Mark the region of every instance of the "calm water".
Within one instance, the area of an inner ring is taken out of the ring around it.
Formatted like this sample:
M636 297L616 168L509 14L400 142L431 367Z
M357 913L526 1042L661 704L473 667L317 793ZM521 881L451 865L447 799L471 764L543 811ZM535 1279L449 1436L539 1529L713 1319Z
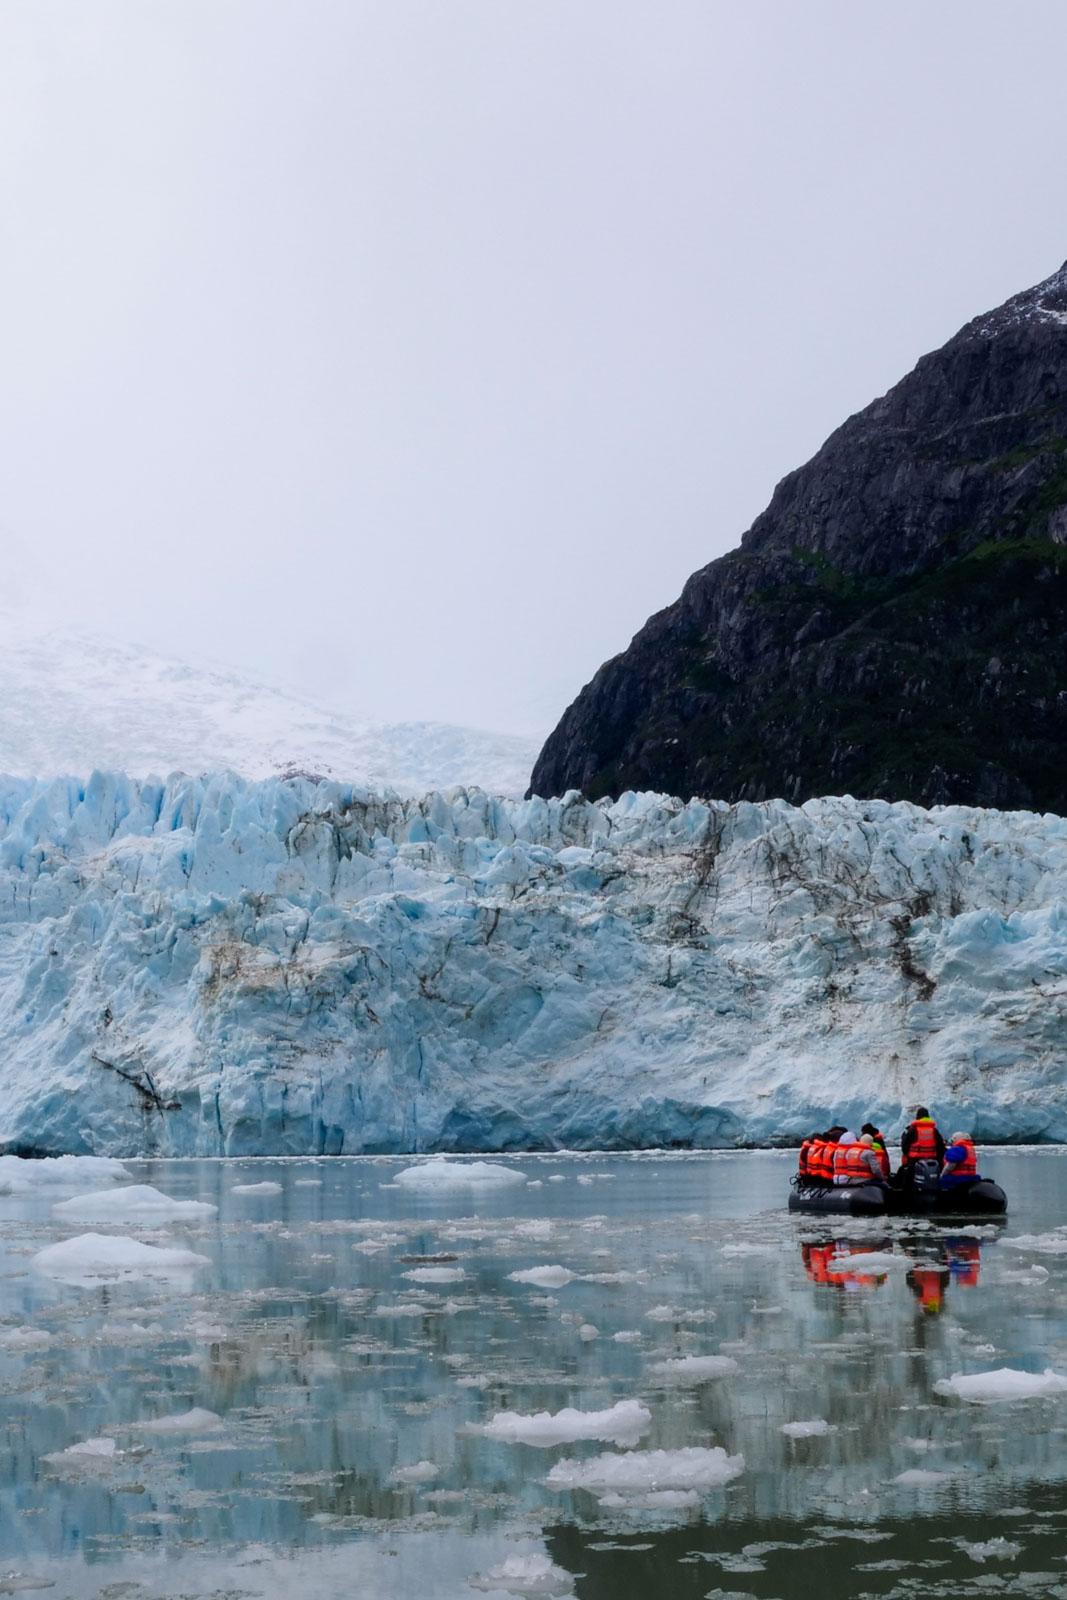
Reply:
M165 1227L166 1240L211 1258L187 1279L74 1287L52 1282L31 1264L36 1250L90 1228L59 1224L50 1214L56 1196L0 1199L0 1594L51 1584L44 1593L130 1600L151 1596L452 1597L509 1593L488 1575L513 1556L547 1556L562 1573L552 1590L595 1600L707 1596L1067 1595L1067 1398L975 1406L936 1392L938 1379L999 1367L1067 1372L1067 1255L1010 1244L1067 1224L1067 1151L993 1151L982 1164L1009 1192L1008 1224L969 1232L907 1223L824 1226L783 1209L792 1157L773 1153L504 1159L532 1182L491 1194L422 1198L394 1185L405 1160L132 1162L136 1181L219 1205L217 1221ZM653 1417L639 1449L723 1446L745 1465L733 1482L675 1506L546 1486L554 1462L617 1449L604 1441L538 1448L466 1432L501 1411L602 1410L623 1399L640 1399ZM700 1383L652 1371L657 1361L702 1354L729 1354L737 1372ZM220 1416L214 1429L153 1434L139 1425L199 1406ZM430 1284L406 1277L424 1256L452 1256L462 1279ZM578 1276L552 1290L510 1280L509 1273L556 1264ZM113 1457L44 1459L99 1436L116 1440ZM819 1418L832 1432L791 1440L781 1426ZM275 1180L282 1193L235 1195L235 1184ZM397 1481L395 1470L429 1462L422 1482ZM871 1250L901 1258L864 1271ZM123 1232L158 1244L160 1232L128 1227ZM928 1482L893 1481L918 1470Z

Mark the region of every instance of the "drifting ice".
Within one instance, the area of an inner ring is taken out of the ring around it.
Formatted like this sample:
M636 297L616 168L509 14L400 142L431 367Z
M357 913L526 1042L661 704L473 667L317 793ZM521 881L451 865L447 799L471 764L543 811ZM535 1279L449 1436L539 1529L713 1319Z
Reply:
M546 1411L529 1415L512 1412L496 1413L489 1422L471 1430L492 1439L541 1447L549 1447L581 1440L594 1440L621 1445L634 1444L651 1425L651 1412L635 1400L623 1400L606 1410L586 1412L568 1407L554 1414Z
M557 1489L587 1489L594 1492L693 1491L719 1487L740 1475L744 1469L744 1456L731 1456L721 1447L689 1447L675 1450L634 1451L624 1454L604 1453L586 1460L564 1458L552 1468L546 1480L549 1487Z
M75 1286L92 1286L103 1280L170 1279L186 1279L198 1268L211 1265L207 1257L188 1250L148 1245L126 1237L89 1233L45 1247L34 1256L30 1264L40 1273Z
M974 1403L984 1404L1053 1396L1067 1392L1067 1377L1057 1374L1050 1368L1039 1374L1004 1367L987 1372L967 1375L953 1374L950 1378L938 1381L934 1386L938 1393Z
M149 1185L130 1185L125 1187L78 1196L58 1203L52 1207L53 1215L65 1221L94 1223L165 1222L208 1218L217 1215L217 1206L206 1202L176 1200Z

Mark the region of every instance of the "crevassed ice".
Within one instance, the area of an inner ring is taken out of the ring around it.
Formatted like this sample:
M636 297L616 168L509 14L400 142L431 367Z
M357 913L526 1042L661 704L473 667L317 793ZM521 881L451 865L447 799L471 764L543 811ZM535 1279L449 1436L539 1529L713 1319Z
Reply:
M577 794L518 802L459 788L413 800L307 777L250 782L226 773L144 781L102 772L85 779L0 779L0 916L9 957L0 976L0 1143L52 1153L283 1154L728 1145L874 1117L891 1132L916 1094L936 1105L943 1125L968 1127L980 1137L1067 1138L1067 1082L1048 1075L1063 1039L1048 989L1067 977L1067 820L1052 816L843 799L729 805L645 793L592 804ZM434 1163L397 1176L403 1186L477 1182Z

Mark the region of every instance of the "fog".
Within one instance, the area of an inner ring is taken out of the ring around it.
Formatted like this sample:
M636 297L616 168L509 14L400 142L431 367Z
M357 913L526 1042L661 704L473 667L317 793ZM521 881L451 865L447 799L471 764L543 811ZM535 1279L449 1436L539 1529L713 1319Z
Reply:
M701 565L736 542L784 472L968 318L1056 269L1067 255L1067 98L1062 91L1067 12L1061 0L751 3L536 0L1 0L0 18L0 533L7 544L7 589L37 611L176 654L225 663L366 718L430 717L526 733L546 730L585 681Z

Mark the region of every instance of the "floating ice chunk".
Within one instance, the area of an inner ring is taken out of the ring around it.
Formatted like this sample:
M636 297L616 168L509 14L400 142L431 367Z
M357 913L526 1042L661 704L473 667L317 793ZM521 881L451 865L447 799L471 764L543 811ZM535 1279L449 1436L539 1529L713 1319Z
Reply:
M965 1375L957 1373L934 1384L936 1392L973 1403L986 1404L1056 1396L1067 1392L1067 1377L1057 1374L1050 1368L1039 1374L1005 1367L986 1372Z
M322 1186L324 1180L316 1178L306 1178L302 1179L294 1179L293 1187L309 1188Z
M419 1283L438 1284L454 1283L465 1279L467 1275L464 1269L460 1267L438 1266L422 1266L411 1269L401 1275L405 1278Z
M582 1323L578 1329L578 1336L584 1342L591 1342L596 1340L599 1336L599 1329L594 1325L590 1323Z
M1023 1545L1000 1536L996 1536L986 1541L971 1542L961 1539L956 1541L958 1548L972 1560L980 1564L990 1559L1003 1560L1015 1560L1023 1551Z
M606 1452L589 1459L564 1458L552 1468L545 1481L553 1489L588 1489L594 1492L661 1492L667 1490L709 1490L731 1481L744 1471L743 1455L728 1455L724 1448L716 1447L689 1447L673 1450L634 1451L624 1454Z
M403 1170L393 1179L399 1187L429 1194L445 1194L456 1191L475 1190L491 1190L509 1185L524 1185L527 1181L525 1175L513 1168L481 1161L462 1162L441 1158L435 1158Z
M899 1486L920 1488L931 1487L939 1487L957 1475L952 1473L920 1468L912 1468L902 1472L890 1481Z
M231 1186L230 1194L268 1196L282 1194L282 1184L268 1179L258 1183L242 1184Z
M612 1335L613 1341L622 1344L631 1344L641 1342L643 1336L639 1330L620 1330Z
M1027 1234L1006 1238L1001 1241L1006 1247L1022 1250L1053 1255L1067 1254L1067 1233L1056 1231L1039 1235Z
M572 1575L556 1565L545 1554L510 1555L498 1566L483 1573L471 1576L468 1581L472 1588L484 1591L501 1591L526 1596L565 1596L573 1593L574 1581Z
M470 1430L488 1438L546 1448L587 1439L623 1445L635 1444L651 1425L651 1412L636 1400L622 1400L606 1410L588 1412L568 1407L554 1414L545 1411L528 1415L506 1411L495 1414L489 1422Z
M517 1224L514 1230L516 1236L544 1242L551 1237L555 1226L550 1219L531 1219Z
M27 1326L0 1329L0 1350L19 1351L33 1351L45 1349L53 1343L53 1335L46 1330Z
M200 1219L217 1215L217 1207L211 1203L175 1199L148 1185L130 1185L124 1187L78 1195L57 1203L52 1207L53 1215L74 1222L122 1224L128 1222L163 1222Z
M678 1511L692 1509L700 1504L700 1495L694 1490L665 1490L633 1495L625 1495L613 1492L598 1496L602 1508L613 1509L661 1511ZM732 1599L725 1591L710 1591L711 1596L720 1595L726 1600ZM752 1596L736 1596L736 1600L752 1600Z
M835 1426L824 1419L810 1419L812 1420L790 1422L782 1425L780 1431L789 1438L802 1439L824 1436L836 1430Z
M36 1160L10 1156L0 1156L0 1195L27 1193L42 1187L74 1187L129 1180L131 1174L122 1162L111 1158L64 1155Z
M649 1370L658 1377L674 1382L689 1383L699 1383L711 1381L737 1373L740 1369L738 1363L732 1357L712 1355L695 1355L678 1358L666 1359L653 1364Z
M560 1265L547 1265L514 1272L508 1275L510 1281L551 1289L561 1288L574 1281L577 1275Z
M856 1251L837 1254L833 1256L829 1264L829 1272L855 1271L865 1273L879 1274L900 1269L907 1269L914 1266L915 1262L905 1255L885 1251L869 1252Z
M205 1408L195 1407L185 1412L166 1415L149 1421L142 1422L136 1425L139 1431L157 1434L186 1433L202 1433L215 1431L223 1427L223 1418L218 1414Z
M75 1286L89 1286L103 1280L169 1279L176 1280L186 1279L198 1269L211 1264L209 1258L188 1250L147 1245L129 1237L89 1233L45 1247L32 1258L31 1264L38 1272Z
M100 1344L121 1347L149 1343L164 1337L163 1325L156 1323L147 1325L134 1321L124 1321L116 1320L106 1322L100 1329L96 1337Z
M673 1306L668 1304L660 1304L653 1307L645 1314L647 1319L655 1322L700 1323L715 1320L716 1313L710 1309Z
M423 1302L380 1303L374 1310L374 1315L384 1317L415 1317L427 1315L437 1308Z
M110 1461L123 1453L118 1450L114 1438L96 1437L72 1445L63 1450L45 1455L42 1459L51 1464L90 1464Z
M410 1465L397 1467L391 1474L393 1481L407 1485L415 1485L432 1481L439 1475L440 1469L436 1464L425 1459Z

